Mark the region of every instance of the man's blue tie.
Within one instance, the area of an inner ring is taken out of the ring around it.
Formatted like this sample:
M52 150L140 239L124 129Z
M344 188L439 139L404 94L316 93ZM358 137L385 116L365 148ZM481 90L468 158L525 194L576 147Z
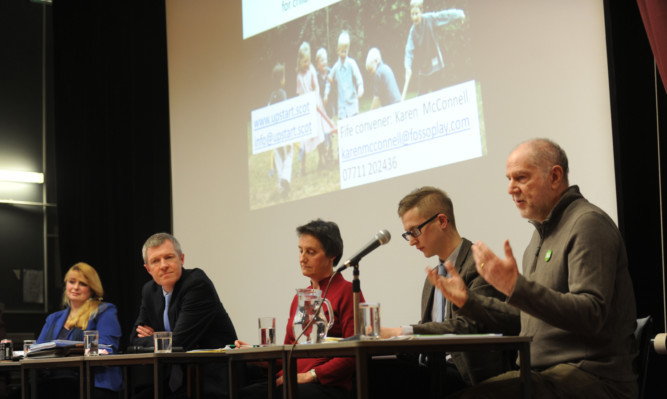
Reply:
M445 304L445 300L444 296L440 290L436 287L434 290L434 296L433 311L435 318L433 321L438 322L444 321ZM423 366L428 366L428 355L424 353L420 353L418 360L419 364ZM447 273L443 263L442 262L437 267L439 276L445 276Z
M165 295L165 307L163 315L163 321L165 329L165 331L171 331L171 329L168 316L169 303L171 295L171 293L169 293Z
M175 392L182 384L182 380L183 372L180 365L174 364L171 369L171 373L168 385L172 392ZM171 331L171 327L169 321L168 314L169 304L172 293L171 292L165 295L165 309L163 315L163 320L164 326L166 331Z
M437 288L435 288L435 293L434 308L435 312L436 322L440 322L444 321L445 305L445 299L441 291ZM447 274L443 263L438 264L438 273L440 276L444 276Z

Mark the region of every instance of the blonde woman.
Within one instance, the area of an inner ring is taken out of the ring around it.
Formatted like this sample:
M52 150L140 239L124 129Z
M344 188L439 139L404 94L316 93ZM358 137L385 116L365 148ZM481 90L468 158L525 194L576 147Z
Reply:
M111 346L110 352L117 352L121 335L121 330L118 320L116 308L112 303L102 302L103 288L99 277L95 269L86 263L80 262L71 267L66 274L64 281L66 286L63 295L64 309L49 315L36 343L48 342L58 339L77 341L83 341L83 330L99 330L99 343ZM104 397L108 395L113 395L122 388L122 377L118 368L111 367L102 369L95 373L95 397Z

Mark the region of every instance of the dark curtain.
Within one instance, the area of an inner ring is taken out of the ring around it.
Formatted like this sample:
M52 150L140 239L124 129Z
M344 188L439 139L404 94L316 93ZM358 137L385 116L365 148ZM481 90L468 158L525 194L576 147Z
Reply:
M667 96L664 90L659 90L660 84L654 77L654 61L636 0L605 0L611 103L619 228L625 240L635 293L638 317L653 316L657 330L662 332L665 324L664 313L666 304L663 289L663 250L665 246L661 232L664 222L662 214L666 211L660 197L667 198L660 188L666 186L664 167L667 157ZM661 397L665 397L665 388L662 379L667 371L664 357L654 352L650 355L647 382L648 392L661 392Z
M62 280L65 272L74 262L85 261L97 269L105 289L104 298L118 307L125 345L138 311L141 285L151 278L143 267L140 250L145 239L154 232L171 230L171 185L165 7L164 0L147 0L128 2L86 0L76 1L61 0L53 2L54 46L55 133L60 265L49 273L56 286L50 294L53 311L57 308L62 292Z

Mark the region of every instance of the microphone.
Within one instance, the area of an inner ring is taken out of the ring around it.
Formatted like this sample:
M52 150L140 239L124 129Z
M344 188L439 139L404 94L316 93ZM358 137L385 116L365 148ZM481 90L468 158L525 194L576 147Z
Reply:
M374 237L371 241L366 244L363 248L336 270L336 274L340 272L351 266L356 266L361 259L381 245L383 245L389 242L391 238L391 234L386 230L380 230Z

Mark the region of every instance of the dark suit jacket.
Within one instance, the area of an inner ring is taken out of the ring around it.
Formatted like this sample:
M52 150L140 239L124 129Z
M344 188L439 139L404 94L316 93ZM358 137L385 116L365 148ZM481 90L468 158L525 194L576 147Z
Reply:
M434 322L431 317L434 291L433 285L426 278L422 294L422 317L420 323L412 326L415 334L445 334L510 333L519 334L520 325L518 317L509 317L500 325L484 325L472 319L457 315L458 308L447 300L447 312L448 318L442 322ZM499 351L473 351L469 352L458 352L452 353L452 359L463 379L469 386L508 370L512 367L512 360L513 356ZM504 300L505 296L490 285L478 274L473 257L471 247L472 243L464 238L454 266L460 274L470 292L475 292L479 294Z
M181 277L174 287L170 301L168 316L173 335L172 345L176 347L183 347L185 351L198 348L205 349L212 349L221 348L228 344L233 344L237 337L233 324L222 304L213 283L201 269L183 269ZM139 315L132 330L131 345L142 346L154 346L152 337L138 338L136 330L137 325L149 325L156 331L164 331L163 315L165 303L162 288L153 281L148 281L142 289L142 299ZM226 392L227 368L219 365L206 365L205 370L205 392Z
M237 337L233 324L222 304L212 282L202 270L197 269L183 269L181 277L175 286L170 300L169 319L173 334L173 346L182 347L186 350L199 348L206 349L221 348L228 344L233 344ZM157 285L153 280L145 284L142 290L142 300L139 315L133 329L132 336L132 344L140 346L153 346L153 337L141 338L137 337L136 329L137 325L149 325L156 331L164 331L163 314L165 304L161 286Z

